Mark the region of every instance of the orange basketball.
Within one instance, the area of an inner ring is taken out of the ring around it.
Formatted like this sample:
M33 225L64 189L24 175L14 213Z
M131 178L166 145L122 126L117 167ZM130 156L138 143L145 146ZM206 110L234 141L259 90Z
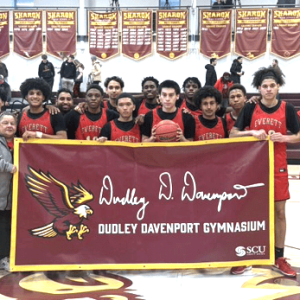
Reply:
M179 129L179 125L176 123L170 120L163 120L157 124L156 127L156 141L159 142L174 142L176 141L177 131L178 127Z

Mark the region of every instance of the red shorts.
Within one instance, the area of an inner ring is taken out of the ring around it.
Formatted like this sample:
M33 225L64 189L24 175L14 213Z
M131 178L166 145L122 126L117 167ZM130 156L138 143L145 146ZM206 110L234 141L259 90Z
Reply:
M289 199L290 198L289 189L289 185L288 176L276 176L275 174L274 187L274 197L275 201L284 201Z

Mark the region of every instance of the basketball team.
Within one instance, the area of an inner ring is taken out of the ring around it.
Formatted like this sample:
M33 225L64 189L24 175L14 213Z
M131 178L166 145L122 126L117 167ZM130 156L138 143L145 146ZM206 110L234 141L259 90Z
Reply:
M297 113L292 105L280 100L278 96L279 89L284 83L282 76L273 67L259 69L254 75L252 85L259 91L260 97L247 101L246 91L243 85L235 84L228 89L228 99L223 99L222 94L215 88L211 86L201 87L200 81L195 77L188 77L183 84L183 94L177 82L170 80L165 80L159 84L158 80L152 77L146 77L142 82L142 95L135 96L123 92L124 84L123 80L116 76L107 78L104 84L107 97L105 99L103 89L97 84L91 84L86 91L85 101L74 107L72 92L64 88L58 91L56 105L44 105L45 101L49 99L51 91L48 85L42 78L30 78L25 80L20 87L22 97L28 101L29 106L22 111L18 117L8 112L3 112L0 116L0 134L6 141L6 147L11 152L13 148L13 138L15 134L25 140L34 138L96 140L103 143L107 141L134 142L187 142L235 137L252 136L261 140L269 138L274 142L275 162L275 260L274 269L287 276L295 277L296 273L284 257L284 245L286 228L285 209L285 202L289 199L288 178L286 155L286 143L300 143L300 127ZM9 254L9 234L0 243L6 247L1 250L1 259ZM242 274L250 268L245 266L231 268L231 274ZM16 168L10 159L7 169L8 176L15 172ZM0 91L0 105L5 102L7 96ZM8 203L2 204L8 208ZM228 101L229 106L224 105Z

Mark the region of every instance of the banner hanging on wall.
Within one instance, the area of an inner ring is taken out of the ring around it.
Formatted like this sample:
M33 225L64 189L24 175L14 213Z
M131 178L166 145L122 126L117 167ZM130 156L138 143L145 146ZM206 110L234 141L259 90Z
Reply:
M7 11L5 12L0 12L0 46L1 44L0 51L0 58L1 58L9 54L10 50L10 46L9 27L9 12Z
M68 55L76 53L76 43L77 21L77 11L59 11L46 11L46 51L50 54L54 56L62 59Z
M153 12L148 10L144 11L122 11L122 22L121 20L122 28L122 54L128 57L133 59L138 60L142 59L152 54L152 38L153 16Z
M13 51L25 58L30 59L35 57L39 55L43 52L42 27L42 11L18 11L13 11Z
M199 32L200 38L200 53L209 58L221 58L230 54L231 52L231 40L232 18L232 10L217 11L209 10L199 10L200 20Z
M105 13L89 11L89 44L90 54L94 55L103 60L109 59L119 54L119 33L118 29L119 25L119 17L118 12Z
M299 37L300 27L300 9L295 9L288 8L284 9L272 9L272 18L271 41L271 53L285 59L289 59L299 55L300 49Z
M240 56L242 56L250 60L255 59L265 54L267 49L267 42L269 11L268 9L236 9L235 28L235 53Z
M15 162L19 171L14 177L13 232L10 260L12 271L63 270L72 269L145 269L220 267L236 266L244 263L259 264L273 264L274 260L273 143L266 141L258 141L253 138L170 144L136 144L109 142L102 144L96 142L68 141L50 141L44 140L23 142L19 139L15 140Z
M157 49L157 53L166 58L173 60L178 58L186 54L188 50L188 10L158 10L156 14L156 24L157 38L156 43Z

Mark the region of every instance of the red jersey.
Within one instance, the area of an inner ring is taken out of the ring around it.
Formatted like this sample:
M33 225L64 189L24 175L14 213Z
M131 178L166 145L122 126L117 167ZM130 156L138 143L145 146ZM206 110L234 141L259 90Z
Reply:
M152 109L146 107L146 100L144 99L141 103L141 104L138 110L137 115L144 115L150 111L152 111Z
M110 122L111 126L111 141L119 141L124 142L137 143L141 142L141 135L140 128L138 124L135 124L133 128L132 129L128 131L124 131L117 127L115 122L114 120Z
M198 116L202 115L202 111L200 109L194 110L192 110L188 107L186 99L183 99L183 100L179 108L180 109L182 110L183 109L190 113L196 120L197 117Z
M108 100L104 100L103 103L103 107L106 109L108 109Z
M178 124L181 129L184 135L184 128L183 117L182 115L183 113L181 109L177 109L177 112L175 116L172 120L174 122ZM158 123L163 120L159 117L157 110L159 109L157 108L152 111L153 113L153 120L152 127L153 127L158 124Z
M217 117L218 121L216 125L212 128L209 128L203 125L201 121L200 122L199 117L195 118L196 121L195 136L194 140L197 141L204 140L208 140L225 138L226 134L223 124L222 119L219 117Z
M33 119L28 116L28 112L26 111L23 112L20 122L18 127L19 135L22 136L26 130L35 132L38 131L47 134L52 135L56 134L55 133L52 127L50 118L50 114L48 110L46 110L42 116L36 119Z
M250 130L257 130L264 129L268 135L273 133L271 132L279 132L284 135L288 134L287 133L286 118L286 102L281 101L281 105L276 111L272 113L268 113L264 112L259 104L256 105L253 113L250 125ZM274 143L275 167L274 171L276 175L281 173L288 176L287 171L287 162L286 143L281 143L277 142Z
M103 127L107 122L107 113L106 115L107 110L104 108L102 108L102 114L99 120L95 121L90 120L85 113L80 116L79 124L75 134L75 138L78 140L94 140L100 136L101 130Z
M225 115L225 118L227 126L228 133L230 133L231 129L233 128L236 121L237 120L233 118L231 113L229 113Z

